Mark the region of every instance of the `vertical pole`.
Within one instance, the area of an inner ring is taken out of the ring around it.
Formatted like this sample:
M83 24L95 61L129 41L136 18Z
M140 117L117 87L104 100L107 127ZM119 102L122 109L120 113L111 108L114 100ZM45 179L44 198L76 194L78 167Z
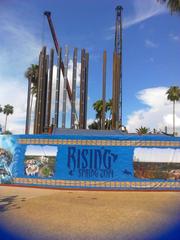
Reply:
M60 85L61 69L61 53L62 51L60 47L58 50L58 54L57 69L56 85L55 100L55 113L54 122L51 123L55 125L54 126L58 128L59 116L59 103L60 89Z
M112 95L112 128L114 131L116 124L116 62L117 56L116 58L116 54L114 51L113 56L113 80Z
M82 49L81 52L81 69L80 86L80 103L79 120L79 128L82 129L84 128L84 103L85 87L85 49Z
M120 102L120 57L117 53L116 56L116 90L115 88L116 92L116 114L115 129L119 129L119 125L121 128L120 117L120 107L121 109Z
M47 90L48 84L48 77L49 61L49 55L46 55L44 65L44 81L43 96L43 117L42 132L45 132L49 129L46 129L46 125L47 119L46 120L47 114L47 102L48 94Z
M173 102L173 135L174 137L176 133L175 130L175 99Z
M44 68L45 68L46 64L46 47L43 47L41 54L40 66L39 71L38 91L38 103L37 108L38 106L37 126L37 133L42 133L43 131L43 126L44 118L43 120L44 113L43 109L44 105L44 89L45 85L44 82L45 78L45 74L46 72Z
M104 131L105 127L105 120L106 104L106 69L107 55L105 50L104 49L103 56L103 75L102 84L103 82L102 87L102 99L103 103L102 118L102 128Z
M113 107L112 114L112 129L119 129L119 125L121 128L122 124L122 12L123 8L121 6L117 6L116 9L116 21L115 40L115 44L113 60L113 86L112 103Z
M86 53L85 56L85 82L84 97L84 124L83 128L86 129L87 125L87 111L88 95L88 78L89 62L89 53Z
M77 71L77 48L74 49L73 58L73 67L72 82L72 99L71 114L71 128L74 129L75 127L75 119L76 113L75 109L76 101L76 87Z
M28 89L27 104L26 117L26 121L25 134L29 134L29 133L30 125L29 127L30 123L30 98L32 97L31 94L31 81L32 80L28 79Z
M46 123L46 128L49 128L50 126L51 111L51 107L52 91L52 87L53 77L53 73L54 57L54 49L51 49L50 54L50 64L49 79L48 86L47 101L47 108Z
M34 128L33 133L36 134L37 124L37 96L36 99L35 105L35 109L34 113L35 111L34 122Z
M38 132L38 122L39 108L40 92L40 77L41 71L42 55L42 50L39 55L39 68L38 77L37 90L37 94L35 107L35 111L34 126L34 134L37 134Z
M38 132L38 119L39 103L39 99L40 93L39 95L40 87L40 75L41 71L40 68L41 70L42 56L42 49L39 55L39 65L38 76L37 89L37 93L35 106L35 110L34 123L34 134L37 134Z
M65 128L66 122L66 108L67 92L66 90L67 86L67 80L68 64L68 54L69 50L67 46L65 48L65 59L64 74L64 79L63 94L63 103L62 118L62 128Z
M122 126L122 10L123 10L121 7L120 16L120 63L119 61L120 69L119 67L120 73L120 81L119 85L120 93L119 102L120 106L119 110L120 108L120 116L119 120L121 128Z

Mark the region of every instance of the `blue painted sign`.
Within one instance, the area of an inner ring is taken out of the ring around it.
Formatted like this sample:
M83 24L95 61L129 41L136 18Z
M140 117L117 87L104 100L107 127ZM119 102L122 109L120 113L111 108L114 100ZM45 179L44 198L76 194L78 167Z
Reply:
M38 186L61 187L95 188L122 189L180 189L180 138L161 136L133 136L129 135L117 136L77 136L55 135L51 136L47 135L24 135L10 136L0 135L0 184L14 184Z

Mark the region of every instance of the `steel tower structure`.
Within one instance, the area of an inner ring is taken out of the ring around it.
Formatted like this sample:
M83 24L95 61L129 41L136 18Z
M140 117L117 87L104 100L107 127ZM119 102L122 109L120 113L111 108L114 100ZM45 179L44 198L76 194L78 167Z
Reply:
M122 12L123 8L121 6L117 6L116 9L116 17L115 34L115 38L113 60L113 80L112 99L112 129L120 129L118 128L122 126Z

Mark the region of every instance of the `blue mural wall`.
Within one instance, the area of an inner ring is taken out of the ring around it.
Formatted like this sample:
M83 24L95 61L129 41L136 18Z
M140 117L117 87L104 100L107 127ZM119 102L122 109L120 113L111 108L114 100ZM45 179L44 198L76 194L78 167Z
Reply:
M143 189L148 190L157 189L180 190L180 138L157 135L142 136L132 135L111 135L107 136L71 135L10 135L8 136L0 135L0 184L9 184L65 188L85 188L108 189L127 189L132 190Z

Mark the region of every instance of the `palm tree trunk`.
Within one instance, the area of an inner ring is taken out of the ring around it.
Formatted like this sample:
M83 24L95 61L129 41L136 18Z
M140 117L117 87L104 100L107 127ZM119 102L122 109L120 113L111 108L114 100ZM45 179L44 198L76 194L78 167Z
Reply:
M4 132L6 132L7 122L7 117L8 115L6 113L5 122L5 128Z
M37 126L37 98L36 96L35 103L34 116L34 128L33 133L36 134Z
M29 120L29 126L28 127L30 133L31 119L32 115L31 117L32 113L32 109L33 99L34 94L31 94L30 108L29 113L30 111Z
M28 80L28 88L27 103L26 118L26 125L25 134L29 134L29 129L30 115L30 102L31 88L31 80Z
M175 135L175 101L173 101L173 135Z

